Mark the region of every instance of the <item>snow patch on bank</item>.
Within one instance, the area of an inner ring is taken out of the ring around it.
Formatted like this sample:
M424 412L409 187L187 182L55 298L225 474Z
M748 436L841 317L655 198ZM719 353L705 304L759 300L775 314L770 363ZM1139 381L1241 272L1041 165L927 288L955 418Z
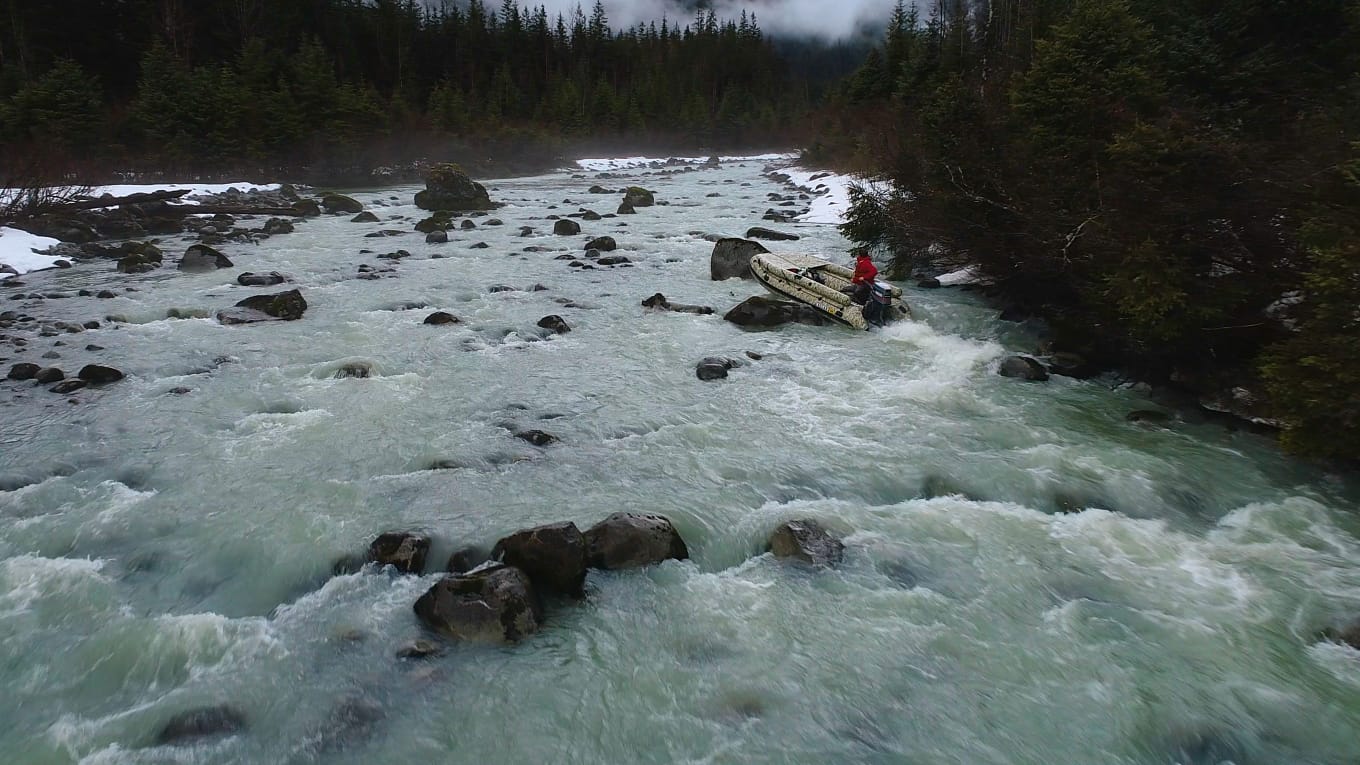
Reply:
M14 273L7 270L0 271L0 280L38 270L52 268L60 258L40 253L60 243L57 239L35 235L19 229L8 227L0 227L0 266L8 266Z
M160 191L177 191L186 190L190 192L181 202L185 204L197 204L192 198L199 196L213 194L221 194L231 190L235 190L243 193L253 191L278 191L281 187L280 183L258 184L242 182L215 184L193 183L177 184L139 184L100 186L92 189L89 196L96 198L109 194L116 196L125 196L137 193L150 193Z
M595 158L579 159L575 161L579 168L591 172L602 172L641 169L662 168L674 159L676 163L691 164L701 164L709 160L710 156L690 157L666 157L662 158L637 156L618 158ZM793 159L796 155L787 153L768 153L768 154L737 156L720 156L719 160L724 163L746 161L777 161Z

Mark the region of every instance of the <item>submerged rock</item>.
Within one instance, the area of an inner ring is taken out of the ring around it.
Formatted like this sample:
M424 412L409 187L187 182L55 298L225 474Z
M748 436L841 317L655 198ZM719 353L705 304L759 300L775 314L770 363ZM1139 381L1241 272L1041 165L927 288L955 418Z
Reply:
M450 313L439 311L431 314L424 319L423 323L427 325L444 325L461 323L460 319Z
M800 323L818 326L826 325L830 320L810 307L800 303L779 300L764 296L752 296L725 314L724 319L740 326L762 328L774 327L789 323Z
M285 282L287 278L277 271L266 274L259 274L248 272L240 274L237 278L237 282L242 286L273 286Z
M553 435L540 430L526 430L514 433L515 437L528 442L536 446L545 446L558 443L560 439Z
M558 334L563 334L571 331L571 327L567 323L560 315L549 315L543 317L537 322L537 326L541 328L546 329Z
M801 239L798 235L781 232L762 227L753 227L747 231L745 235L747 239L760 239L774 241L795 241Z
M775 529L769 540L769 550L777 558L785 559L790 558L814 565L829 566L840 562L844 548L843 543L833 537L816 521L804 519L786 522Z
M363 211L356 215L351 220L352 223L374 223L379 222L379 218L373 213L369 211Z
M1049 374L1038 361L1030 357L1024 356L1010 356L1002 361L998 371L1000 376L1040 382L1049 380Z
M586 531L587 559L589 567L601 569L625 569L650 565L669 559L685 560L689 557L687 546L670 520L662 516L627 513L615 513Z
M655 293L654 295L643 300L640 304L644 307L655 310L706 315L714 313L714 309L706 306L672 303L661 293Z
M418 575L423 572L426 559L431 543L430 536L416 532L404 531L389 531L380 535L370 544L367 556L368 560L382 566L392 565L398 572Z
M587 566L586 538L573 522L564 522L520 530L498 541L492 551L492 558L526 572L537 591L579 598L585 596L583 588Z
M515 642L538 631L541 620L541 606L529 576L519 569L506 565L492 565L468 574L445 576L414 603L415 614L425 624L439 633L458 640L491 643Z
M750 269L750 260L755 255L769 252L766 248L757 242L744 239L726 238L717 241L712 252L710 260L710 269L711 279L717 281L733 278L754 279Z
M220 706L197 708L175 715L162 726L154 739L158 745L175 745L209 737L235 734L245 729L247 724L245 716L231 706Z

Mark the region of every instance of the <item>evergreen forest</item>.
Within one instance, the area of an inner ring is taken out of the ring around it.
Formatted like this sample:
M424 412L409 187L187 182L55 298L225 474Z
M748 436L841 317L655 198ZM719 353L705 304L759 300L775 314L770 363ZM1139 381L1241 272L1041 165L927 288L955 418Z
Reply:
M845 232L852 238L894 253L900 271L929 274L967 265L980 271L1010 316L1046 319L1053 332L1054 349L1190 392L1208 404L1283 424L1286 445L1308 454L1360 458L1360 39L1360 4L1344 0L935 0L918 8L899 3L884 40L823 109L827 126L808 158L845 163L883 181L860 190Z
M662 18L630 29L613 30L601 3L563 16L510 0L493 7L478 0L433 6L409 0L2 0L0 31L0 141L6 166L35 162L57 167L137 169L171 173L279 169L316 165L368 167L435 154L476 164L477 153L555 151L564 146L730 147L788 145L819 88L837 72L795 73L750 15L721 20L711 9L684 20Z

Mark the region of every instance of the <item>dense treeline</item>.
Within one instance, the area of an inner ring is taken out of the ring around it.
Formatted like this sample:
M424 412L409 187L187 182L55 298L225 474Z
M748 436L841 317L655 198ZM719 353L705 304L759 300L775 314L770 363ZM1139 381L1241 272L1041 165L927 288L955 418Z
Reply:
M787 141L791 120L804 112L810 96L808 81L791 81L786 65L752 17L721 21L709 10L685 25L665 20L614 32L601 5L565 17L507 0L492 8L477 0L433 8L408 0L0 0L0 133L8 159L55 153L181 168L235 167L247 163L344 163L418 145L423 151L430 137L460 137L475 143L621 137L693 145L733 145Z
M925 270L950 263L974 264L993 281L1002 301L1050 321L1058 347L1201 392L1236 390L1237 403L1283 419L1287 444L1315 454L1360 458L1360 110L1360 5L1346 0L937 0L922 15L899 4L884 42L845 85L835 109L843 122L817 151L853 156L861 168L890 179L890 191L861 194L846 230L853 238L890 247L904 266Z

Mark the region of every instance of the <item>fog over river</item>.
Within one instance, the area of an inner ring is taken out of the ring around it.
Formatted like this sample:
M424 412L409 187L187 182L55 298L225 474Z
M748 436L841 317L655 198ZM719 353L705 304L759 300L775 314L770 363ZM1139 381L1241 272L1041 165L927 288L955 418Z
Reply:
M850 261L835 226L761 222L769 193L789 190L762 175L763 159L668 175L637 167L605 181L580 171L486 183L502 207L436 246L414 231L413 186L352 191L383 223L322 216L256 245L223 245L237 268L189 275L169 265L188 242L167 243L167 266L145 275L117 275L110 260L24 276L28 291L115 290L116 299L77 298L0 304L48 320L125 319L82 334L35 339L23 361L55 347L66 370L97 359L127 372L125 381L63 397L26 383L0 382L0 755L4 763L859 763L1067 765L1201 763L1354 765L1360 755L1360 652L1318 638L1322 629L1360 617L1360 531L1356 485L1283 455L1267 437L1175 417L1163 427L1125 420L1153 403L1107 379L1024 382L995 374L1001 357L1034 350L1038 337L962 290L905 288L916 320L874 332L797 325L751 333L722 320L723 311L762 289L752 281L709 281L710 234L739 235L758 224L803 236L768 247ZM422 528L436 537L432 569L458 544L488 544L516 529L560 520L586 527L619 510L667 515L685 538L692 558L633 571L590 573L583 603L551 603L543 630L512 647L453 646L434 659L397 659L397 648L423 633L411 605L439 576L405 577L374 569L331 577L332 563L389 529ZM260 289L235 286L244 271L286 273L310 305L301 321L223 327L209 316ZM764 553L772 528L797 518L815 518L846 541L844 563L826 570L787 564ZM187 746L155 746L161 724L183 710L221 704L243 712L243 731ZM665 204L583 224L581 236L553 237L549 214L614 211L620 196L587 194L594 184L647 186ZM597 235L613 235L632 267L575 268L557 257ZM701 357L763 355L712 383L695 378ZM673 301L714 306L710 316L645 311L639 302L659 290ZM541 448L511 435L530 427L561 439ZM573 331L551 336L535 322L559 314ZM366 362L369 379L335 379L337 368ZM361 264L396 268L382 279L355 279ZM422 325L438 309L462 318L458 325ZM401 248L412 256L395 262L374 257Z

